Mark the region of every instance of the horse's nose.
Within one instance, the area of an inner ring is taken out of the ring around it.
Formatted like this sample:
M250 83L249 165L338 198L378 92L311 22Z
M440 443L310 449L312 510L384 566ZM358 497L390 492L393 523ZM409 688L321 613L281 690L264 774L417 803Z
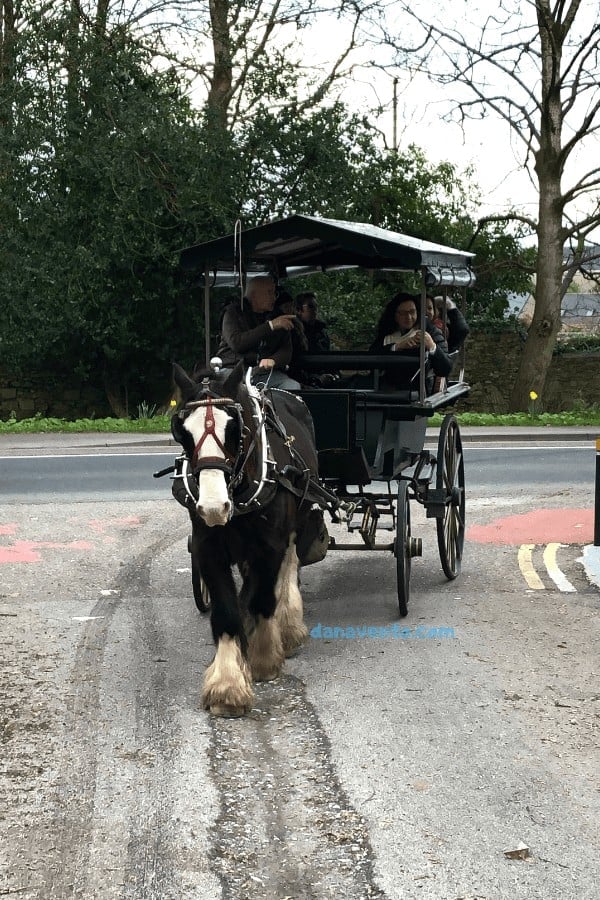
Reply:
M198 514L208 526L225 525L229 520L232 508L230 499L228 499L222 502L214 504L204 504L199 502L196 508Z

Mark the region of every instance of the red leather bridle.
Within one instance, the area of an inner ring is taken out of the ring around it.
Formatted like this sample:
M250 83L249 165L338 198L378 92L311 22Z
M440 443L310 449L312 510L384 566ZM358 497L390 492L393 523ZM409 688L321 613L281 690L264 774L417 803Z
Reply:
M206 411L203 432L195 445L190 462L192 469L195 473L208 468L220 469L230 476L233 472L241 446L241 413L238 405L231 398L209 397L205 399L187 403L185 407L185 413L202 406ZM237 414L240 424L240 447L235 455L229 452L217 434L215 428L216 424L213 406L225 406L232 407ZM208 437L212 437L223 456L199 456L201 449Z
M204 443L208 437L212 437L218 448L222 451L224 459L230 459L230 456L215 430L215 422L212 399L208 398L205 402L206 406L206 411L204 425L204 432L196 444L193 453L191 461L192 468L197 468L199 453ZM202 464L209 462L221 461L221 457L207 456L202 458Z

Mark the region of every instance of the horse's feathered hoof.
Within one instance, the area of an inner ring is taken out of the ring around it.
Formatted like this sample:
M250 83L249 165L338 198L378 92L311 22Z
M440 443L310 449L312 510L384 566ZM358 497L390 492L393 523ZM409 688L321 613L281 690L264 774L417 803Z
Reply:
M290 621L286 630L282 629L282 643L285 657L290 658L297 655L300 650L305 643L308 637L308 631L303 623L298 624Z
M208 709L211 715L219 717L231 718L244 717L250 710L251 706L245 706L239 707L227 704L215 704L208 707Z
M202 697L203 707L215 715L232 717L245 715L251 708L254 697L252 689L250 669L240 650L239 641L225 634L219 640L215 657L205 673Z
M258 615L256 619L255 627L249 638L248 658L253 680L258 682L274 680L280 675L284 660L284 654L279 626L273 617L268 618Z
M276 680L281 675L281 666L275 669L252 668L252 677L254 682L268 682Z

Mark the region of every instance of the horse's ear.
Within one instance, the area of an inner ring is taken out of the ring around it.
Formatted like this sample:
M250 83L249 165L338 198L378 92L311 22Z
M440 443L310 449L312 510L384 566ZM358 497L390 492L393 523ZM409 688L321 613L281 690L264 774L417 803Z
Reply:
M173 361L173 375L175 383L181 390L183 401L186 402L194 396L197 391L197 384L190 378L182 367L177 363Z
M237 396L238 389L242 382L243 382L245 370L243 362L239 361L236 365L231 373L227 378L223 385L223 392L228 395L234 398Z
M184 434L182 421L176 412L171 419L171 432L174 439L177 443L183 444L183 434Z

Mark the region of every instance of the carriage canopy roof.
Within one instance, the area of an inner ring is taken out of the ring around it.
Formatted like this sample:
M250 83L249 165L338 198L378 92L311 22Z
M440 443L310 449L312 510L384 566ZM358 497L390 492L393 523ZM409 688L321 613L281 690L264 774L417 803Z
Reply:
M184 268L203 273L208 269L214 277L237 274L241 270L249 274L268 271L278 278L350 266L368 269L391 269L411 271L423 268L428 269L428 282L432 284L470 284L474 279L469 264L474 254L387 230L369 224L299 215L289 217L187 248L181 252L181 263Z

